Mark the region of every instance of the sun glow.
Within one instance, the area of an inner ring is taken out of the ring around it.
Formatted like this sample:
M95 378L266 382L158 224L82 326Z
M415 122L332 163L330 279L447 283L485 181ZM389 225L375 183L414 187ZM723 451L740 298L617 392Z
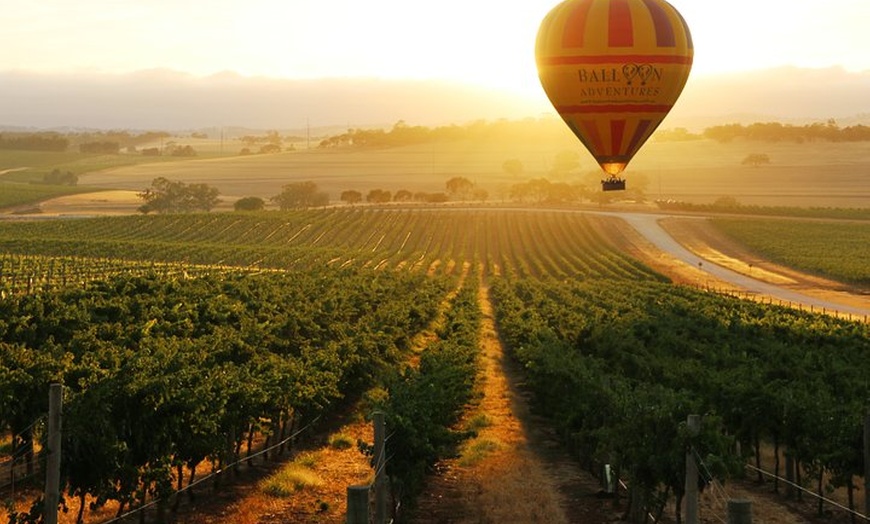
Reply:
M541 95L534 63L534 44L539 22L559 0L526 0L518 3L501 0L443 0L435 3L404 0L192 0L180 3L170 0L158 0L136 4L111 0L45 0L20 3L6 13L4 31L0 32L0 70L128 72L143 69L166 68L203 76L231 70L245 75L293 78L353 77L435 79L467 83L526 94ZM870 39L862 25L870 16L870 3L865 0L829 0L823 3L807 0L736 0L714 3L695 0L670 0L689 22L696 44L695 71L702 74L792 65L807 67L843 66L849 70L870 70Z

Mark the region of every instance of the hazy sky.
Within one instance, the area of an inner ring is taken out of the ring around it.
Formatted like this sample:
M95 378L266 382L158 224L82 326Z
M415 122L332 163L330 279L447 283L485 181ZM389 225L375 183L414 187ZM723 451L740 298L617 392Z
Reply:
M439 78L527 92L539 89L532 56L539 20L558 2L549 0L148 0L0 0L4 25L0 33L0 70L21 70L43 72L116 73L155 68L166 68L204 76L228 70L246 75L297 78L332 77ZM870 71L870 0L670 0L688 21L696 44L695 75L792 65L817 68L839 65L850 71Z

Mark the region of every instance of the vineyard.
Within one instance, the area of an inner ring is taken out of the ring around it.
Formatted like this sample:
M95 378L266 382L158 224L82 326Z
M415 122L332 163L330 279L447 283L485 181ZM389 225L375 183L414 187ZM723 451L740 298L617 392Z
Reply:
M607 239L608 231L616 219L572 213L513 210L387 209L341 209L296 212L230 213L121 217L24 223L0 223L0 252L12 254L163 262L240 267L305 270L312 267L364 268L445 274L455 273L464 262L483 266L485 275L513 274L523 276L563 278L582 277L658 278L649 269L618 251Z
M491 286L500 334L514 359L521 363L538 412L548 416L564 442L593 472L610 463L629 487L628 514L635 522L680 506L686 449L691 449L718 479L740 474L745 462L761 463L761 448L772 447L777 471L820 492L842 486L851 498L862 469L861 432L870 381L870 325L678 287L619 250L614 218L558 210L342 208L311 211L140 216L0 224L0 429L7 431L6 446L0 448L0 469L14 457L38 463L40 428L49 382L60 381L67 386L63 475L80 511L110 505L118 515L191 484L207 463L214 469L246 458L257 440L276 441L320 416L329 417L353 400L365 397L385 411L392 434L387 469L396 491L410 495L420 489L422 474L462 436L451 430L473 393L479 313L474 296L482 281ZM703 414L702 434L690 438L682 424L690 413ZM410 341L426 330L435 329L434 340L421 354Z
M762 442L774 446L776 475L785 472L794 482L812 484L821 497L831 487L845 487L853 510L856 479L863 475L862 429L870 385L870 330L867 325L729 298L650 281L602 280L560 283L523 279L501 279L492 287L502 336L526 371L540 411L546 414L591 470L607 462L630 481L629 509L636 523L648 513L660 516L671 496L676 498L676 509L684 492L684 451L690 448L718 479L737 472L751 459L760 468ZM681 424L692 413L704 414L703 433L691 438ZM780 456L787 457L788 469L780 470Z
M729 219L719 218L714 220L717 227L754 250L784 265L801 269L860 286L870 288L870 266L866 262L870 256L870 228L865 221L831 223L825 222L776 220L772 219Z
M325 269L303 273L260 273L223 271L193 276L151 274L116 277L50 293L19 294L0 302L3 320L0 333L0 398L4 399L0 420L13 436L11 452L28 458L27 471L34 471L34 428L45 403L45 388L50 381L66 384L63 472L70 496L78 498L80 511L114 501L119 515L129 506L142 506L150 497L162 497L193 482L198 466L207 459L217 469L240 460L244 445L250 455L253 438L264 435L276 441L317 416L323 416L372 387L408 357L410 336L422 330L433 318L451 280L403 273L348 272Z

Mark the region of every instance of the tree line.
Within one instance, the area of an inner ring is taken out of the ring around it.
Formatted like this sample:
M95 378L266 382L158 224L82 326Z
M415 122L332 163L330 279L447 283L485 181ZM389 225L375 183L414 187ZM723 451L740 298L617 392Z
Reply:
M531 141L548 140L564 133L562 121L550 118L512 121L502 120L494 122L479 121L464 126L451 125L432 128L424 126L412 126L401 120L388 129L378 128L363 129L357 128L322 139L318 147L323 149L338 148L386 148L434 142L443 142L470 139L523 139ZM870 126L860 125L841 127L832 119L828 121L802 125L785 124L778 122L759 122L747 125L731 124L711 126L698 133L692 132L682 127L658 130L654 136L658 141L686 141L708 139L724 143L738 139L767 142L791 141L799 143L816 141L847 142L870 141Z
M486 202L490 196L489 191L465 177L457 176L445 181L445 191L437 192L410 191L403 188L394 192L380 188L371 189L366 193L356 190L345 190L340 193L339 200L351 206L365 202L370 204L399 203L416 203L439 204L452 201L465 202ZM211 210L221 202L219 190L207 184L189 184L160 177L153 180L152 186L137 194L145 203L137 209L143 213L178 213ZM513 184L504 196L512 202L524 204L569 204L587 200L605 204L609 197L591 189L586 185L551 181L543 177ZM269 202L283 210L305 209L328 206L331 202L330 195L312 181L300 181L283 185L280 193L269 198ZM234 202L235 211L261 211L266 208L267 200L257 196L248 196ZM643 184L639 184L624 196L639 201L645 200Z
M61 133L52 131L36 132L8 132L0 134L0 150L14 150L60 152L65 152L72 146L77 146L80 152L87 153L118 154L122 148L134 148L139 145L170 137L169 133L161 131L150 131L137 134L122 130L113 131L94 131L74 133Z
M821 141L836 142L859 142L870 141L870 126L860 124L846 127L841 127L832 119L823 123L819 122L803 125L784 124L779 122L759 122L747 125L737 124L738 123L708 127L702 133L692 133L684 128L657 131L655 135L656 140L665 141L685 141L705 139L714 140L721 143L727 143L739 139L751 141L770 142L791 142L800 143Z

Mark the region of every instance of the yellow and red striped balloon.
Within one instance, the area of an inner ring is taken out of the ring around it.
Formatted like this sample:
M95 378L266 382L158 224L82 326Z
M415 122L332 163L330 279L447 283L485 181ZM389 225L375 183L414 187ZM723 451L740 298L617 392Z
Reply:
M615 180L635 154L660 124L677 100L688 78L694 55L692 39L686 21L666 0L565 0L550 11L541 24L536 41L536 60L542 87L557 111L610 177Z

